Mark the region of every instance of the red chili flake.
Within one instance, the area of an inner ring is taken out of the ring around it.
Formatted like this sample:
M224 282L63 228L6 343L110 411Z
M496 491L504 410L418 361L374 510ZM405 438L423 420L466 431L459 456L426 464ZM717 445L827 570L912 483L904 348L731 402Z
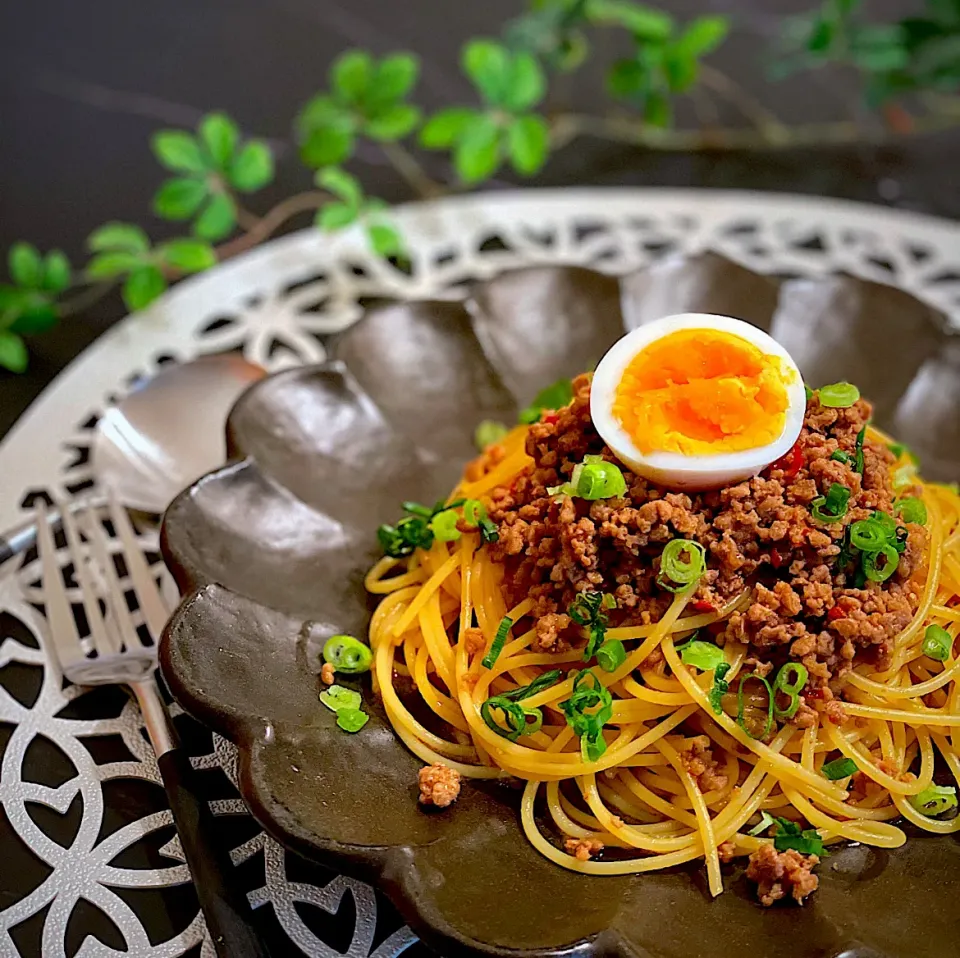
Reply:
M555 411L547 414L543 417L541 421L546 424L555 425L558 420L558 415Z
M781 470L784 474L784 479L788 480L792 479L797 475L804 463L804 458L803 453L798 442L782 457L774 462L770 468Z
M833 620L841 619L847 617L845 612L839 605L835 605L828 611L827 616L828 619Z
M771 565L775 568L779 568L786 564L787 560L776 548L773 548L770 553L770 557Z
M695 611L703 613L711 613L715 611L715 607L707 600L700 599L691 603L691 606Z
M803 696L805 700L820 700L825 698L825 692L823 688L813 688L815 689L805 690Z

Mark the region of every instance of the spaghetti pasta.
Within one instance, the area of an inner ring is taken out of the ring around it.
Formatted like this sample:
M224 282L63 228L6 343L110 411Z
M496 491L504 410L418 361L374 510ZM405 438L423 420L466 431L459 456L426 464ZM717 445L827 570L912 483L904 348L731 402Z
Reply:
M604 637L623 644L624 660L609 673L591 665L587 683L581 646L544 649L537 645L533 599L513 600L504 580L505 570L479 532L467 528L455 542L436 542L403 560L383 559L370 570L365 586L382 599L370 626L376 682L392 725L407 746L426 763L444 763L467 778L514 778L524 782L520 818L526 837L546 857L565 868L592 875L641 873L703 858L712 895L722 892L721 861L770 845L771 836L752 828L761 813L811 827L825 846L845 839L891 849L903 844L906 835L894 822L902 817L928 832L943 834L960 831L960 818L944 820L924 814L914 802L934 781L960 783L960 660L952 649L942 662L923 654L924 632L935 625L955 639L960 631L960 496L953 488L915 480L927 517L926 551L914 577L917 610L893 639L887 657L855 661L843 680L843 712L839 722L819 708L805 727L782 717L766 738L736 715L735 692L748 672L748 646L726 641L721 658L728 671L696 669L684 663L679 645L698 631L724 624L753 601L750 584L722 608L706 611L689 606L695 585L676 592L657 621L610 625ZM501 444L497 461L469 471L449 500L485 499L532 468L526 444L529 427L516 427ZM592 753L571 722L571 701L588 686L590 702L609 702L609 714ZM831 781L822 770L832 756L851 759L858 771L852 780ZM693 759L709 748L720 755L713 780L702 778ZM510 622L502 649L489 666L483 663L503 622ZM553 670L560 674L524 698L523 691ZM524 730L504 723L511 702ZM589 624L578 629L586 642ZM873 442L887 439L872 430Z

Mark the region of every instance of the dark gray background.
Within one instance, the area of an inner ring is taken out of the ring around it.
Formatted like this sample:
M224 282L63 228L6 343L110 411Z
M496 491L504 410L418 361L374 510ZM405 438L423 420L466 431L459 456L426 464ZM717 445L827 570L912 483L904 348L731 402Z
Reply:
M525 5L515 0L205 0L5 0L0 7L0 94L3 146L0 150L0 250L23 237L43 248L61 246L77 263L87 233L109 218L141 222L156 239L178 230L151 215L150 198L163 176L148 148L149 133L163 126L192 126L204 111L220 107L234 115L248 134L268 137L279 153L277 183L254 201L262 212L277 198L309 186L310 173L300 165L290 139L291 120L305 100L324 85L329 62L345 47L361 45L381 54L398 48L416 51L424 60L418 97L429 109L471 97L457 66L458 51L465 37L493 34ZM879 202L951 216L960 215L960 135L947 133L880 147L866 146L766 153L691 155L645 153L598 141L580 140L550 161L535 185L672 185L793 191ZM807 0L668 0L660 5L682 19L703 12L725 12L736 17L736 33L713 60L788 121L839 118L856 109L857 91L851 76L826 71L774 84L765 75L785 16L815 5ZM30 372L21 378L0 372L0 436L60 369L124 311L113 296L34 343ZM551 106L599 110L603 99L600 71L590 70L561 82L551 97ZM405 186L372 147L353 164L372 192L396 201L410 197ZM868 0L867 8L881 18L921 11L923 0ZM427 166L437 177L445 174L443 159L428 154ZM492 188L512 185L507 177Z

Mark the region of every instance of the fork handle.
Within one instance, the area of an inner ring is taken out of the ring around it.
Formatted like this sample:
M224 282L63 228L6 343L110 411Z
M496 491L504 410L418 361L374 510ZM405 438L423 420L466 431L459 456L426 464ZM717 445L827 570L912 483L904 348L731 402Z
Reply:
M160 755L157 760L185 857L193 878L199 900L214 947L221 958L269 958L269 952L251 924L251 911L245 895L235 881L234 868L224 848L214 840L215 820L206 802L200 800L189 784L196 775L188 756L180 746Z
M250 904L236 879L235 869L226 850L215 841L215 819L206 802L197 798L197 789L190 787L197 777L188 756L180 745L155 681L149 680L131 683L131 687L138 701L157 760L186 861L190 870L211 939L219 958L270 958L270 953L252 925Z

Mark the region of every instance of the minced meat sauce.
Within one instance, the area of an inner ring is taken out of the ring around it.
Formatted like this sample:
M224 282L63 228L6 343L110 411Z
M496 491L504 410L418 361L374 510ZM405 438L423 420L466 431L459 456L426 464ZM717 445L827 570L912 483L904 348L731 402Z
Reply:
M909 623L919 603L918 588L912 578L922 560L926 536L923 526L908 525L906 545L895 573L885 582L855 583L852 567L838 562L847 526L880 510L892 516L894 499L889 470L894 458L884 445L864 440L862 476L855 467L857 436L870 418L871 406L863 400L843 409L822 407L815 396L808 401L803 430L793 450L754 478L719 490L693 494L669 491L622 469L629 485L625 498L592 501L548 494L547 489L564 483L587 454L618 462L592 424L589 411L590 378L582 375L574 383L574 402L532 426L525 446L534 463L509 486L492 490L490 516L499 526L499 541L491 546L493 558L505 566L504 586L512 603L534 596L535 644L544 651L582 642L566 611L579 592L603 591L614 595L618 607L610 612L610 625L649 624L663 615L675 596L656 585L660 553L671 538L695 539L707 549L707 570L687 608L696 613L719 610L750 587L751 603L709 628L718 645L731 640L749 645L748 668L763 675L788 660L800 661L810 673L803 704L793 721L810 725L815 704L835 722L843 718L838 696L844 675L858 659L881 665L890 653L893 637ZM846 515L828 526L813 520L810 504L837 482L851 491ZM494 446L472 467L476 473L503 455ZM849 464L829 458L838 449L850 454Z

